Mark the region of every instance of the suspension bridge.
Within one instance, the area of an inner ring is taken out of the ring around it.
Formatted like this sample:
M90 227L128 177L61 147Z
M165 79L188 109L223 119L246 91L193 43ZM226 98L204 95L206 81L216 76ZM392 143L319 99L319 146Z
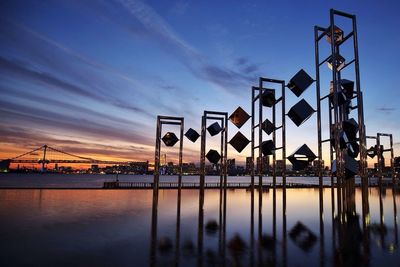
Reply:
M123 161L109 161L94 159L95 158L84 157L66 152L46 145L40 147L27 152L12 158L3 161L8 161L9 163L22 164L40 164L43 170L45 170L47 164L79 164L118 165L128 165L137 162Z

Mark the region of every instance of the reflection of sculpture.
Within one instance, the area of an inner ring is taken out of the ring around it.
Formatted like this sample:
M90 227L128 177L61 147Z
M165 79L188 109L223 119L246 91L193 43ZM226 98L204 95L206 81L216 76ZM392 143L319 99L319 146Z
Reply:
M339 246L336 250L335 254L335 258L340 266L362 266L363 259L361 255L362 233L359 223L359 215L351 212L346 212L345 214L346 220L341 222L340 218L336 218L334 227L336 227L339 231Z
M315 244L317 240L317 236L303 224L301 222L297 222L297 224L293 227L289 233L290 238L292 239L294 243L296 243L298 247L300 247L303 251L307 252L311 250L311 249Z
M240 262L240 258L247 248L247 246L244 240L237 234L236 233L232 239L228 241L227 247L229 250L232 256L236 266L238 266Z

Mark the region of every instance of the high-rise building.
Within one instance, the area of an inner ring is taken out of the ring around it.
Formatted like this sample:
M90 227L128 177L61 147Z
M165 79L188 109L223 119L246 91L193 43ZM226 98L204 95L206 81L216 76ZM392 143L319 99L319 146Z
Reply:
M253 157L246 157L246 162L245 173L247 174L251 174L252 158Z
M260 157L257 157L256 172L257 173L259 173L259 167L262 166L262 170L263 174L268 174L270 170L269 165L269 157L267 156L262 156L260 160Z
M227 159L227 171L228 175L237 175L235 160L236 159Z

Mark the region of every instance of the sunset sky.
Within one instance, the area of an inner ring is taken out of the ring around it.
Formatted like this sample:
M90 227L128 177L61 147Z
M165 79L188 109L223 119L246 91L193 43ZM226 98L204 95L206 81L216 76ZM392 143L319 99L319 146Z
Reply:
M400 73L399 1L346 0L328 1L238 1L234 4L230 1L143 1L129 0L91 1L19 1L0 1L0 159L12 157L45 144L75 154L100 159L125 160L154 160L156 115L181 116L185 117L185 131L191 127L198 131L203 110L227 111L230 115L239 105L250 113L250 87L256 85L259 76L288 80L302 67L315 79L313 25L328 26L330 7L357 15L361 82L361 87L364 94L365 122L368 136L377 132L394 133L395 155L400 156L400 121L398 77ZM317 154L316 114L298 128L287 118L287 131L288 155L305 142ZM316 109L314 84L299 99L288 90L287 110L303 97ZM185 138L184 160L197 162L199 157L200 140L193 144ZM240 154L229 146L228 157L243 161L250 153L249 146ZM250 139L250 119L240 130ZM239 130L230 122L228 140ZM172 159L176 155L163 147L163 152ZM208 149L217 147L217 138L208 144ZM323 92L328 93L329 81L321 85ZM172 130L178 133L177 128L166 128Z

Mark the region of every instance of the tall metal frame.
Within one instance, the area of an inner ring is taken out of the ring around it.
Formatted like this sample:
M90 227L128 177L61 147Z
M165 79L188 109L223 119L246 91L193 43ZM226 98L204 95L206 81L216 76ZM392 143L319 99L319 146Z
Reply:
M162 125L176 125L180 126L179 150L179 162L178 185L178 189L181 190L182 174L182 169L183 141L184 117L161 116L157 116L156 142L155 149L154 173L153 188L154 191L158 191L159 187L160 165L161 143Z
M359 173L363 183L365 183L366 173L366 139L364 121L363 102L363 98L360 86L359 61L356 21L356 16L332 9L330 11L330 27L326 28L315 26L315 55L316 67L318 119L318 157L322 159L322 143L329 141L331 139L322 140L321 133L321 114L320 105L321 101L328 98L329 94L325 96L321 97L320 90L320 67L330 59L332 59L333 103L329 109L330 122L334 123L335 150L334 152L336 161L337 167L336 177L340 180L344 177L343 155L344 151L339 147L339 134L342 129L342 122L347 119L347 115L344 109L338 103L338 94L340 90L341 71L351 65L354 65L355 79L355 96L351 99L356 99L357 104L351 108L358 111L358 119L360 150L360 164ZM353 39L353 48L354 58L347 63L339 70L337 70L337 60L339 53L339 49L341 45L351 38ZM346 35L340 43L336 43L334 30L336 17L346 18L352 20L352 31ZM320 62L319 51L319 42L329 33L331 37L331 54L324 60Z
M376 136L377 143L378 155L378 168L379 180L380 184L383 176L384 161L382 156L384 152L390 152L390 164L392 175L392 183L394 186L397 181L396 180L396 174L394 166L394 157L393 140L393 136L392 134L382 133L377 133L377 138ZM389 137L390 141L390 148L381 150L381 138L383 137Z
M220 238L222 239L222 247L226 246L225 245L225 238L226 216L226 198L227 176L227 146L228 124L228 112L210 111L205 110L202 117L201 128L200 170L200 179L199 202L198 232L198 265L201 266L203 265L203 261L202 257L203 253L203 242L204 214L204 201L205 179L205 155L207 134L206 129L208 120L217 121L221 122L222 131L220 133L221 137L220 148L220 153L221 157L220 162L220 197L221 193L224 199L220 205L223 205L222 222L222 234ZM223 194L222 194L222 188L224 189ZM221 219L220 222L221 225Z
M221 132L221 143L220 150L221 160L220 187L223 181L224 188L226 188L227 178L227 146L228 124L228 112L209 111L205 111L202 117L201 138L200 166L200 190L204 191L205 179L205 164L206 136L207 120L220 121L222 125L220 126L223 128Z
M352 208L355 206L350 203L344 204L347 200L352 201L352 198L347 199L347 196L354 194L354 179L345 180L344 156L346 152L344 149L340 149L340 133L342 130L342 122L349 118L345 107L339 105L338 96L340 92L341 80L341 71L351 65L354 65L355 83L355 95L351 98L356 100L357 104L351 107L352 110L357 110L357 119L359 135L360 153L359 173L361 178L363 197L368 199L368 181L366 175L366 140L363 107L363 98L360 86L358 46L356 20L356 16L332 9L330 11L330 26L326 28L315 26L314 31L317 92L318 148L318 158L322 160L322 144L331 139L322 140L321 131L321 101L328 98L330 94L321 97L320 88L320 67L331 59L332 66L333 103L329 103L329 121L331 129L330 133L334 133L335 145L334 153L330 145L330 151L331 163L332 165L334 155L336 162L337 195L338 207L338 214L345 214L339 210L348 207ZM349 39L353 39L353 49L354 59L343 65L339 71L337 68L337 61L339 54L340 46ZM335 37L335 17L350 19L352 23L352 31L345 36L340 42L336 43ZM319 49L319 43L328 33L331 37L331 54L325 59L320 62ZM369 207L363 207L363 213L369 213ZM332 177L332 191L333 189L333 175ZM321 180L321 169L319 173Z
M179 219L180 217L181 186L182 180L182 168L183 146L183 141L184 117L158 116L157 117L156 133L155 156L154 168L153 189L153 196L152 211L151 226L150 259L150 266L156 266L156 249L157 235L158 213L158 205L159 183L159 179L160 173L159 174L160 165L161 143L162 125L176 125L180 126L179 149L179 163L178 186L178 192L177 215ZM176 237L178 242L180 235L180 222L179 225L177 223L177 228ZM179 254L175 255L179 258Z
M377 143L377 136L371 136L367 135L366 138L367 139L371 139L375 140L375 148L378 148ZM377 164L379 164L379 161L377 161ZM376 172L375 175L377 175Z
M265 89L264 87L264 83L273 83L281 86L281 97L278 98L272 108L272 122L274 126L274 130L272 134L272 140L275 146L275 150L282 150L282 159L283 163L282 170L282 186L286 188L286 121L285 98L285 80L280 80L261 77L259 79L259 87L252 87L252 99L251 104L252 108L251 142L251 188L254 189L255 166L254 162L255 156L255 150L258 149L258 158L260 159L260 163L258 167L259 187L261 189L263 184L262 180L263 174L263 163L262 158L263 158L261 146L263 133L262 127L263 119L263 106L261 100L262 95ZM276 153L273 153L272 157L273 183L273 188L276 188ZM276 105L281 102L281 125L277 127L276 124ZM280 147L276 147L276 131L281 129L282 138ZM258 125L255 121L255 107L258 100ZM258 146L255 146L255 129L258 128ZM256 90L259 93L256 95Z
M394 164L394 155L393 140L393 136L392 134L384 133L377 133L377 135L375 136L366 136L367 139L374 139L375 141L375 145L377 156L377 163L376 161L377 167L376 174L378 177L379 184L381 184L383 175L383 171L384 163L382 156L384 152L390 152L390 164L392 175L392 185L395 185L397 182L396 178L396 174ZM389 137L390 143L390 148L381 150L381 138L383 137Z

